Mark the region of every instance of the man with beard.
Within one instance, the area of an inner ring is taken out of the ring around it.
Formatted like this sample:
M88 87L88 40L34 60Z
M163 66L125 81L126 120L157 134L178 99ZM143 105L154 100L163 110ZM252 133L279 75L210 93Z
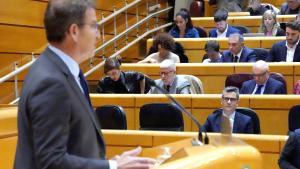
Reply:
M287 40L276 43L273 45L269 55L267 59L265 59L269 62L300 62L300 47L299 43L300 29L300 23L298 22L288 22L286 25L286 39Z
M213 37L222 38L229 37L230 34L237 33L241 34L241 32L237 29L231 26L227 23L228 13L226 10L222 9L216 12L214 16L214 20L215 22L216 28L213 28L209 33L209 37Z

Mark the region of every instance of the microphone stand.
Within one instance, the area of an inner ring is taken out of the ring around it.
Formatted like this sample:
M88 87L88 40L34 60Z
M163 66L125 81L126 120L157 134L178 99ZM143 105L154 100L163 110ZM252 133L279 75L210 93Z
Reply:
M159 86L152 80L151 82L150 80L150 85L155 87L168 97L168 99L170 99L177 107L178 108L182 111L197 125L198 129L198 140L201 142L203 142L202 132L201 127L201 125L198 120L179 103L164 89ZM205 135L204 140L204 144L209 144L209 139L207 135L206 131L204 131Z

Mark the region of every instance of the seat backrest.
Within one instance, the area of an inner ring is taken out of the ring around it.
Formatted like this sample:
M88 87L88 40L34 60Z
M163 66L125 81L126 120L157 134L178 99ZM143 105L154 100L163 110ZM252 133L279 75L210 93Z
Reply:
M290 109L288 119L289 131L296 131L294 130L300 128L300 105L296 105L294 106Z
M230 86L234 86L240 89L241 89L243 82L253 79L253 78L252 74L230 74L232 75L228 75L226 78L225 85L225 87Z
M189 89L191 94L203 94L204 92L203 85L201 80L195 76L191 75L178 75L176 76L181 76L188 80L188 82L189 82L191 86L190 85L190 89Z
M151 104L146 104L141 107L140 109L139 118L140 126L140 130L150 130L169 131L183 131L184 129L184 123L182 113L177 107L169 103L149 103Z
M204 28L196 26L193 27L198 31L199 37L208 37L207 33Z
M127 128L126 116L125 112L122 107L114 105L103 105L105 106L97 107L95 112L96 112L98 119L102 129L122 129L126 130Z
M231 26L233 27L239 30L241 30L239 31L243 34L246 33L250 33L250 29L248 27L239 25L233 25L235 26Z
M285 91L287 91L287 85L286 81L284 77L281 73L273 72L271 72L270 75L270 77L283 83Z
M265 61L269 54L269 51L267 49L263 48L252 48L254 51L256 55L256 59L257 61L260 60L264 60Z
M260 126L260 122L259 118L254 110L249 108L241 107L239 107L235 110L241 113L250 117L251 117L253 125L254 134L261 134Z

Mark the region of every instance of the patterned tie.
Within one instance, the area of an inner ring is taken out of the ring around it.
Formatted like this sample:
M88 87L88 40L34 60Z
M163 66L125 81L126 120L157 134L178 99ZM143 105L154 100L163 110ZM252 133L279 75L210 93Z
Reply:
M80 80L80 84L84 92L84 94L90 105L91 107L91 103L89 95L89 91L87 83L85 78L81 70L80 69L79 76Z
M256 94L261 94L261 90L264 85L258 85L257 89L255 93Z
M170 89L170 85L167 85L166 88L166 89L168 93Z

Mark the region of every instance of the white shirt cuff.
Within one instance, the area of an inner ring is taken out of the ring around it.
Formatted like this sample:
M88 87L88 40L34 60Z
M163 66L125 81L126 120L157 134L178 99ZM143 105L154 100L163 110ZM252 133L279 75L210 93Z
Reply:
M109 169L117 169L117 162L114 160L109 160Z

